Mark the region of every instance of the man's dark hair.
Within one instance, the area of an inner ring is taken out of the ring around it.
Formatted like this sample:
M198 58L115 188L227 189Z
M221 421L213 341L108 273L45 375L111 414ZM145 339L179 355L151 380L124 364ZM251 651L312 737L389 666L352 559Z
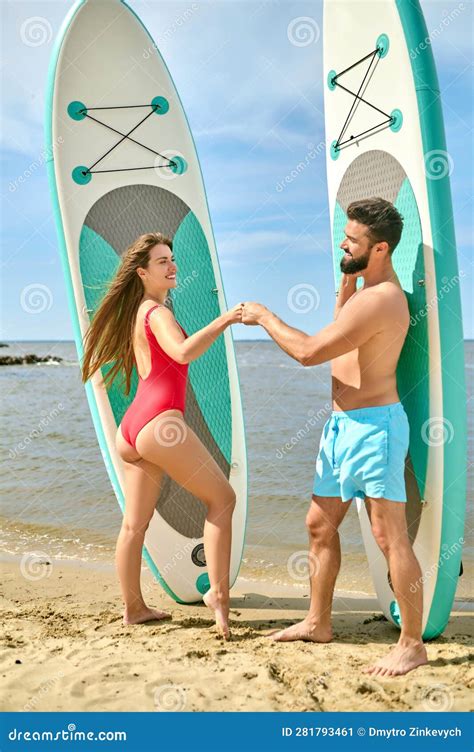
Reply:
M390 256L392 254L400 239L403 228L403 218L393 204L388 201L378 197L360 200L350 203L347 209L347 217L360 223L365 225L369 228L367 234L372 244L384 241L388 243Z

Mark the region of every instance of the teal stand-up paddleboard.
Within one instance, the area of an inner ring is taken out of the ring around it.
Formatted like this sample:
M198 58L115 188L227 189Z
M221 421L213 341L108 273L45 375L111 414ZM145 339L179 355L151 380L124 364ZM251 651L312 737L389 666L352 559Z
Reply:
M172 292L172 305L178 320L190 335L227 309L202 177L193 139L178 94L165 64L152 38L132 10L122 0L78 0L70 11L56 40L49 74L46 120L46 143L53 156L47 167L77 351L82 362L84 335L126 248L141 234L157 230L172 238L178 269L178 288ZM231 585L237 577L243 550L247 503L247 469L240 390L230 327L203 356L190 365L185 420L198 435L233 486L237 499L232 528ZM172 597L181 602L197 602L210 586L202 543L205 505L166 476L145 539L144 556L153 573ZM126 398L116 379L110 391L103 386L104 369L87 382L86 392L101 452L119 504L124 509L124 477L120 459L115 449L115 433L121 420L136 391L137 373L133 378L131 394Z
M405 472L408 531L421 567L421 579L412 586L423 588L423 635L427 640L442 633L449 619L460 571L466 497L466 427L463 336L460 296L460 274L458 270L450 188L451 158L446 149L439 87L428 33L418 0L386 0L379 2L360 0L324 0L324 69L328 188L333 242L336 289L339 285L341 250L347 207L351 201L378 196L392 202L404 217L403 236L393 255L393 265L406 294L412 318L397 370L398 393L410 420L410 443ZM387 618L400 627L401 617L385 560L373 538L364 503L359 503L359 515L371 572L381 606Z

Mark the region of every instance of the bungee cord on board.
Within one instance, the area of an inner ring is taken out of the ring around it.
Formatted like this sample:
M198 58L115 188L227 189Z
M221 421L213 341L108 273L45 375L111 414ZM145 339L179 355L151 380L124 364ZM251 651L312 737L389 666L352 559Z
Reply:
M78 114L89 119L122 136L122 138L82 173L84 176L88 174L117 172L122 171L129 171L145 169L157 169L167 167L177 167L176 163L150 147L129 137L138 127L160 108L159 104L152 103L153 104L97 107L89 107L78 110ZM93 168L97 165L126 139L149 151L165 160L167 164L138 167L120 168L102 170L94 170ZM130 130L125 134L100 120L90 115L88 111L135 108L142 108L145 107L151 107L151 111L143 118Z
M375 130L395 122L395 117L385 112L361 96L362 91L369 75L374 73L383 51L383 47L377 46L376 49L342 71L331 76L330 82L333 88L337 86L353 96L354 100L352 104L342 129L334 145L334 150L339 151L342 146L356 142L363 136ZM373 109L386 117L386 120L354 136L354 135L344 141L341 140L343 137L359 103L363 102ZM370 57L370 63L357 93L354 92L342 85L338 80L342 76L357 66L369 59ZM374 60L376 61L373 67Z

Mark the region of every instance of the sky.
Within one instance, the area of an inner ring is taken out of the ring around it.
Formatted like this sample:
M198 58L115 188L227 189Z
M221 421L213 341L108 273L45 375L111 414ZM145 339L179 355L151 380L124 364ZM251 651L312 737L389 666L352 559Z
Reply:
M291 325L312 334L333 320L334 290L324 148L322 57L322 2L199 0L186 1L129 0L156 42L172 75L188 117L202 166L228 307L242 300L260 301ZM55 35L72 3L68 0L1 0L3 60L1 78L2 126L1 135L2 187L2 313L1 340L73 339L44 162L44 101L49 59ZM460 274L465 338L474 338L472 250L473 181L472 148L472 3L425 0L422 5L437 67L451 169L451 181ZM235 339L267 338L262 328L233 326ZM305 295L313 295L317 289L317 305L305 305ZM290 292L302 294L296 306ZM306 167L294 172L301 161ZM301 35L294 31L299 22Z

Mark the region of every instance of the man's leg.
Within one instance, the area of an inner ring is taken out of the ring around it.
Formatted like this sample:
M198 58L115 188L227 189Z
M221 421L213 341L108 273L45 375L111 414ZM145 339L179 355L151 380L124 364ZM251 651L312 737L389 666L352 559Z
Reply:
M386 558L395 595L400 608L401 620L401 634L397 645L387 656L368 668L365 672L381 676L392 676L404 674L420 665L427 663L427 655L422 639L423 592L421 570L410 543L406 524L405 503L381 499L366 498L366 502L374 538Z
M311 505L306 518L310 544L309 559L311 602L308 615L303 621L270 635L276 641L307 640L319 642L328 642L332 639L331 610L334 589L341 562L341 551L338 529L352 502L342 502L341 497L324 497L313 495Z

